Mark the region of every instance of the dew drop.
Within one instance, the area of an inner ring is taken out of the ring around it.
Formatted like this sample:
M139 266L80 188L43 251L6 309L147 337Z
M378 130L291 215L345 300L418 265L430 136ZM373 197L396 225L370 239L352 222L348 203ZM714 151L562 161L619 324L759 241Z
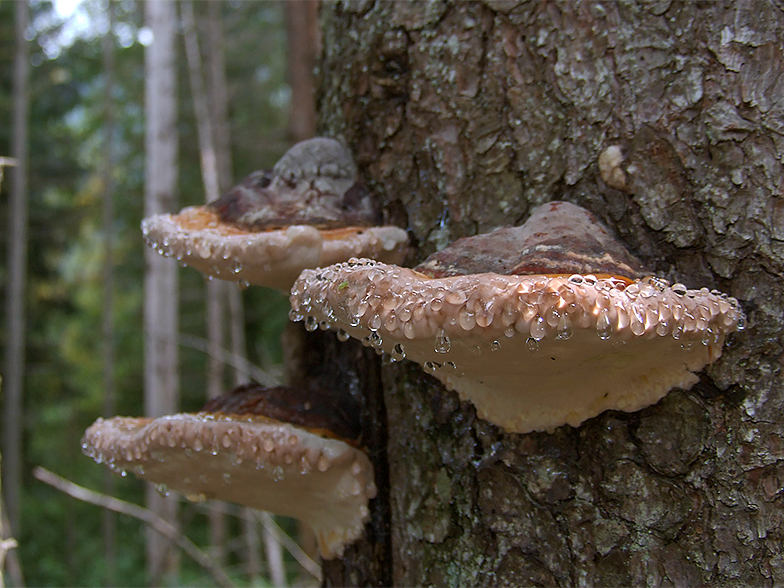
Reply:
M168 497L170 493L170 491L167 485L162 483L160 483L155 485L155 488L159 495L163 497Z
M540 316L536 316L531 323L530 328L530 336L536 341L540 341L545 337L546 331L545 319Z
M368 338L370 346L375 349L379 349L383 342L382 338L376 331L372 331Z
M423 364L424 370L428 373L435 373L438 368L440 364L431 361L427 361Z
M444 332L441 328L436 336L435 347L435 352L441 354L448 353L451 348L451 342L448 336Z
M597 318L596 328L598 337L602 340L606 340L610 338L612 331L609 315L608 311L606 309L601 312Z
M533 338L534 337L529 337L526 341L526 346L529 352L534 352L534 353L539 351L539 341Z
M491 342L491 350L494 351L498 351L501 347L501 343L497 340L495 340ZM511 332L514 332L513 328Z
M284 470L281 466L277 466L273 469L272 476L274 481L279 482L283 480L285 476Z
M458 313L458 321L461 327L462 328L467 331L473 329L476 325L476 318L474 313L469 311L466 307L462 307Z
M685 285L681 283L675 283L671 288L672 291L677 295L682 296L686 295L687 291L687 289Z
M305 329L310 332L315 331L318 327L318 323L317 319L313 316L308 316L305 320Z
M344 342L348 340L349 338L349 334L343 329L339 329L337 332L337 338L340 342Z
M568 315L564 313L561 317L557 326L556 333L556 338L560 340L567 340L571 338L573 333L572 325L571 320Z
M406 358L405 350L402 344L399 343L394 346L392 351L390 355L395 361L399 361Z
M304 317L300 312L296 311L293 309L291 309L288 315L290 320L294 322L298 322L303 321Z

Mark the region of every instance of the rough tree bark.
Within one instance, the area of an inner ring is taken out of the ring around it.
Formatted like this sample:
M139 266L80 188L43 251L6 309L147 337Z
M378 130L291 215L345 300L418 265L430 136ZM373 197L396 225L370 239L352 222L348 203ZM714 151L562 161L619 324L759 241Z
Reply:
M782 538L784 463L782 357L784 322L784 54L784 9L777 2L681 3L664 0L648 2L507 2L327 3L321 12L324 51L320 66L320 117L322 133L342 136L355 152L365 178L378 194L389 220L407 227L413 239L412 264L457 238L523 222L533 205L560 198L585 206L611 227L659 276L695 287L717 288L740 299L749 321L691 391L673 391L659 404L637 413L606 412L576 428L565 426L550 434L509 435L475 416L475 411L409 361L385 366L357 345L323 341L325 357L350 384L366 391L368 404L383 407L365 426L389 429L386 446L371 451L383 479L385 448L389 463L389 493L382 486L365 539L349 549L342 561L326 565L326 584L467 585L771 585L784 583ZM600 177L597 158L610 145L621 146L628 181L609 187Z

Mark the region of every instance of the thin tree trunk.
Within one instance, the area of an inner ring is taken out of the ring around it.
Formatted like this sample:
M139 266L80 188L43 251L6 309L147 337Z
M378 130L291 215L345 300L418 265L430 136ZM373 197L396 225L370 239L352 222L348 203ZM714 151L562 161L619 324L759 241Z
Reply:
M16 40L13 86L12 155L15 160L15 166L11 173L11 194L9 210L6 306L7 341L3 396L3 427L2 450L4 457L3 495L6 502L7 513L13 535L18 536L20 527L23 446L22 441L25 345L28 205L28 175L29 49L25 36L29 18L29 10L27 2L18 2L16 6L15 28Z
M115 68L113 3L107 1L105 7L108 20L108 29L103 39L105 91L104 102L104 122L105 136L103 181L104 185L103 206L103 244L104 254L103 277L102 346L103 354L103 365L104 417L108 418L116 414L114 369L115 363L114 294L113 224L114 220L114 168L115 164L114 147L115 118L113 96ZM116 515L108 510L103 510L103 535L106 572L105 585L116 586ZM104 471L104 494L113 495L115 476L109 471Z
M320 32L318 24L319 3L314 1L290 0L284 4L288 46L287 58L288 78L291 89L291 102L289 120L289 133L293 142L297 142L316 136L317 126L314 73L320 42ZM308 556L315 559L319 556L315 536L309 525L298 523L298 540ZM300 325L295 325L301 336L302 330Z
M206 203L216 200L220 194L212 117L210 113L204 81L204 75L193 4L192 0L184 0L180 5L192 98L197 124L202 178L205 190ZM207 398L214 398L224 393L224 372L221 358L224 342L224 312L226 293L225 282L218 280L209 280L205 291L207 339L209 348L208 357L207 390ZM225 560L226 522L223 504L209 511L211 535L212 554L221 563Z
M221 7L219 2L209 2L207 6L208 61L207 65L209 109L211 116L217 168L218 185L221 193L226 192L232 185L232 165L230 145L230 131L228 111L228 86L225 73L225 61ZM233 370L235 386L245 382L248 378L244 312L241 292L238 288L230 287L225 290L228 296L229 318L229 334L232 355L238 359L242 359L246 365L237 367ZM245 511L240 518L245 546L246 569L251 583L256 583L261 574L260 541L257 523L251 509L242 509ZM283 568L282 551L267 550L268 564L271 570ZM265 545L269 543L267 534L265 530Z
M175 54L176 4L163 0L151 0L145 4L146 23L152 30L154 40L145 52L145 76L146 148L145 215L170 212L176 209L177 161L177 133L176 128L177 108ZM178 328L178 308L177 265L173 260L162 257L150 248L145 248L147 271L145 282L145 412L148 416L159 416L176 412L179 400L177 332ZM176 574L177 558L170 541L152 532L147 533L147 572L152 584L159 583L159 578ZM176 526L177 498L164 496L148 485L147 496L148 508Z
M290 134L294 143L313 137L316 131L315 87L314 71L319 42L318 13L319 3L314 1L291 0L285 3L285 13L288 43L288 52L287 56L289 84L291 88L291 111L289 123Z
M510 434L476 417L475 409L406 360L380 368L372 352L354 365L334 358L356 357L354 345L326 342L337 376L354 377L381 410L370 423L389 422L389 518L384 520L382 483L366 530L370 539L352 546L342 560L325 566L326 584L466 585L770 585L784 584L781 554L784 399L781 334L784 330L784 164L784 51L781 44L784 15L778 3L580 2L488 2L324 3L324 53L321 65L321 128L346 139L391 221L409 228L415 244L412 265L457 238L523 222L534 205L559 198L581 204L600 217L658 276L693 287L716 288L739 299L748 316L748 329L733 338L691 391L672 391L659 404L636 413L606 412L574 428L565 425L552 433ZM604 183L598 165L600 153L619 145L626 182ZM380 562L384 529L391 529L391 558ZM371 365L382 372L373 382Z

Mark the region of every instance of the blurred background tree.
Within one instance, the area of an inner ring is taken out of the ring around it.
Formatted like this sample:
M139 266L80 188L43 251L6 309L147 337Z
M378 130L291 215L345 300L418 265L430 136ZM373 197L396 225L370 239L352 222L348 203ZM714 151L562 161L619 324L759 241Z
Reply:
M107 560L100 509L78 502L32 479L31 469L38 464L91 488L101 489L103 472L78 452L81 433L105 409L105 332L112 332L114 413L133 415L143 414L143 377L142 288L144 248L139 227L144 205L144 51L151 38L143 17L144 3L125 0L111 3L112 27L104 0L84 0L66 18L51 1L32 1L26 36L29 50L29 228L26 301L26 335L19 503L13 515L18 517L18 553L29 585L60 585L145 584L144 533L138 520L116 518L116 561ZM203 55L207 53L216 18L222 25L230 151L227 185L259 168L270 167L291 143L285 5L281 2L194 3ZM205 280L194 270L180 270L179 365L183 410L198 410L206 396ZM179 206L202 203L205 198L196 123L182 38L176 38L178 132ZM282 295L260 289L242 290L249 361L272 370L280 360L279 335L287 320L288 302ZM13 64L15 49L14 18L16 3L0 2L0 155L11 155ZM224 543L226 567L242 583L247 561L239 518L229 518ZM209 545L208 508L184 503L181 507L182 531L201 545ZM114 485L115 494L134 503L143 502L143 483L130 478ZM106 242L111 242L111 331L105 331ZM211 583L195 564L183 558L180 583ZM0 202L0 216L8 232L10 183L7 172ZM103 206L109 184L111 195L111 239L107 240ZM111 113L107 115L107 78L111 78ZM222 384L229 390L234 381L225 370ZM8 243L3 239L0 254L6 260ZM2 345L6 353L8 332L2 329ZM112 53L111 72L105 62L108 50ZM2 264L0 274L5 283L8 269ZM110 145L111 164L105 160Z

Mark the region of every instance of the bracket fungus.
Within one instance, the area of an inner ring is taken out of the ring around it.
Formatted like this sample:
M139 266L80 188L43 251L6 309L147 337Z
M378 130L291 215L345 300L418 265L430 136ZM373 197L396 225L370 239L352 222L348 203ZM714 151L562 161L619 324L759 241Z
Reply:
M413 270L362 259L304 272L291 289L292 320L305 320L306 328L328 327L337 331L340 339L352 336L396 359L409 358L475 405L479 416L511 432L550 431L564 424L575 426L608 409L635 411L656 402L674 387L687 389L699 380L694 373L720 357L726 335L742 328L744 316L736 299L703 288L694 290L647 275L643 267L588 211L566 202L551 202L538 208L523 226L459 240Z
M297 518L309 524L314 530L322 557L329 559L342 555L345 546L359 537L369 516L368 501L376 495L373 468L366 454L358 448L359 424L357 416L331 402L328 392L308 393L290 388L263 389L257 384L249 384L210 401L198 414L178 414L154 419L122 417L99 419L87 430L82 441L83 452L117 472L129 471L167 491L171 488L193 501L217 499Z
M255 171L220 198L206 205L187 207L177 214L158 214L143 220L142 229L146 242L161 254L173 257L205 274L222 279L240 281L287 291L302 270L336 263L357 255L392 263L401 263L406 253L408 238L405 230L395 226L379 226L380 216L373 201L373 195L358 179L356 166L348 149L335 139L319 137L298 143L288 150L270 171Z

